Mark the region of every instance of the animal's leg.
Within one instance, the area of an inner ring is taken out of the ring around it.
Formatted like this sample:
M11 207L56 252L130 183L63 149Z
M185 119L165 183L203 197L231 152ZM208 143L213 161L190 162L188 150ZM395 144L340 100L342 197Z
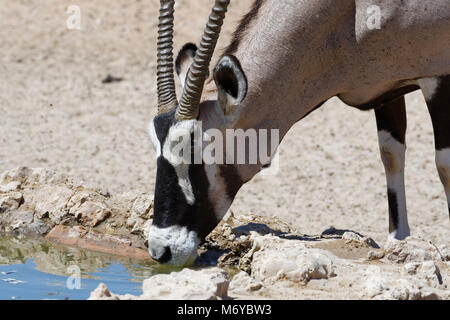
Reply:
M400 240L405 238L410 235L410 229L408 224L407 213L404 178L405 158L406 145L405 142L405 135L407 126L405 101L403 96L393 101L385 104L375 110L377 125L381 158L384 165L387 183L387 190L389 210L389 228L390 236Z
M446 77L422 79L418 81L424 94L432 120L434 132L436 155L436 164L440 178L444 186L448 205L450 211L450 76L446 76Z

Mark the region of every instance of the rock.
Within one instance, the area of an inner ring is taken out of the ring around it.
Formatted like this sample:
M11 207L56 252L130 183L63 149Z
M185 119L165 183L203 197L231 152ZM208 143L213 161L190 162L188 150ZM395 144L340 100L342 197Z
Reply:
M3 184L0 184L0 193L4 193L17 190L19 188L20 184L20 182L18 181L11 181L11 182Z
M415 283L411 281L404 279L400 279L395 282L394 286L389 293L385 293L384 297L388 299L403 300L437 300L441 299L439 295L432 291L424 285L420 283Z
M376 242L372 239L361 235L351 231L347 231L342 235L342 239L348 244L348 243L352 243L360 245L364 247L373 248L380 248Z
M48 217L54 224L58 224L68 215L69 211L67 205L69 201L74 194L74 191L65 186L43 186L35 195L34 201L35 203L35 213L38 218L41 219Z
M143 293L142 298L147 299L160 299L183 300L214 300L227 298L228 294L229 276L227 272L219 268L213 267L196 271L186 268L179 272L173 272L169 274L159 274L147 279L143 283Z
M437 287L443 283L442 278L439 267L432 261L426 261L424 262L411 262L404 265L403 268L402 273L408 275L414 275L421 279L426 281L430 286Z
M254 250L253 242L251 241L249 237L242 237L230 242L230 250L219 257L217 265L220 267L226 267L237 268L240 270L247 272L251 272L251 265L252 257Z
M429 287L425 281L410 276L404 277L398 277L398 275L392 273L382 272L380 267L374 266L369 266L365 272L368 276L365 285L365 293L371 298L380 299L403 300L423 300L440 299L440 296ZM408 269L414 269L413 265L409 265Z
M111 293L107 287L104 283L100 283L98 287L93 291L91 292L89 297L88 300L139 300L140 298L136 296L130 295L132 294L120 295Z
M334 270L332 255L326 251L319 249L311 248L306 248L302 242L297 240L289 240L283 239L273 236L255 237L256 250L253 255L253 259L251 265L251 274L253 278L264 283L272 283L281 279L295 282L305 284L314 279L326 279L335 275Z
M427 280L428 284L432 285L433 286L441 285L443 283L442 278L439 267L433 262L435 261L426 261L421 264L421 265L419 269L419 273L422 277L423 278Z
M151 225L153 216L153 202L152 198L146 195L142 195L137 197L136 197L131 208L130 213L130 217L126 220L127 227L131 228L131 233L141 235L147 241L149 229Z
M150 196L143 195L136 198L131 209L131 213L132 217L133 215L144 219L148 219L152 218L153 214L154 213L150 210L153 208L153 200Z
M18 192L11 192L4 194L0 194L0 214L5 212L14 210L18 208L23 200L23 196L22 193Z
M440 245L438 248L439 251L444 261L450 261L450 247L449 249L447 245Z
M74 214L75 218L85 226L95 227L102 222L112 214L110 210L105 203L90 201L86 201L77 206L76 209L72 208L71 207L70 212Z
M262 288L264 286L261 282L254 279L247 273L243 271L241 271L233 277L229 287L229 292L235 294L246 294L254 292Z
M43 223L39 220L35 219L32 211L22 210L18 210L10 211L3 214L0 220L4 226L3 231L5 232L23 235L42 235L48 232L49 228Z
M229 276L227 272L218 268L215 267L196 271L186 268L179 272L173 272L169 274L161 274L155 275L143 281L143 293L141 296L123 295L117 295L110 292L104 284L100 284L98 288L91 292L89 299L92 300L98 299L119 300L216 300L228 298Z
M382 250L372 250L367 253L367 259L370 260L378 260L383 258L385 254L386 253Z
M120 299L118 295L114 295L112 294L104 283L100 283L98 287L93 291L91 292L89 297L88 300L118 300Z
M384 251L385 253L384 258L392 262L397 263L404 263L417 261L419 262L431 260L438 261L444 260L436 247L436 246L429 241L426 241L422 239L413 237L408 237L403 240L399 240L391 239L387 241L384 247Z
M420 262L408 262L410 263L406 263L403 267L403 270L402 270L404 274L413 275L414 275L418 272L417 271L421 264Z

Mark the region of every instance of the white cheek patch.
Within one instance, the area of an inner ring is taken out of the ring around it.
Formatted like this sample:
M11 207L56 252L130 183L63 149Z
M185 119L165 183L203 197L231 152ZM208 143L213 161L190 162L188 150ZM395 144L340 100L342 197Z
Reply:
M191 147L191 135L194 131L197 121L195 120L185 120L177 123L170 128L162 149L162 154L175 169L178 178L178 182L185 196L186 200L190 205L194 204L195 200L191 182L189 178L189 174Z
M185 227L177 226L173 226L165 228L159 228L153 225L150 227L148 240L149 246L149 251L158 252L162 252L164 248L169 247L171 251L172 259L166 263L168 264L180 266L193 264L197 256L197 249L200 243L197 233L194 231L190 231Z
M156 153L158 158L161 154L161 146L159 141L157 137L153 121L151 122L150 123L148 129L151 142Z
M218 169L218 165L212 164L210 165L205 165L205 170L209 184L208 193L208 198L213 205L216 216L220 221L224 217L230 206L232 202L228 195L226 191L226 185L224 179L220 174Z
M432 101L433 97L437 91L440 82L439 78L422 78L417 81L422 91L426 101Z
M195 197L192 188L191 182L189 178L189 165L188 165L183 164L176 167L175 166L176 173L178 177L178 183L182 190L188 204L193 205L195 201Z

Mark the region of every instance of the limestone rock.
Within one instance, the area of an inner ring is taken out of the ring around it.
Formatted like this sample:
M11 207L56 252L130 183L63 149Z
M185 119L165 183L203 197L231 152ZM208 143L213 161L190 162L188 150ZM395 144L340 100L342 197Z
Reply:
M372 239L361 235L351 231L347 231L342 235L342 239L347 243L355 243L364 247L373 248L379 248L378 244Z
M186 268L179 272L173 272L169 274L159 274L147 279L143 283L143 293L142 297L146 299L160 299L183 300L214 300L226 298L228 294L229 276L227 272L218 268L210 268L197 271Z
M35 203L35 212L36 216L40 219L48 217L54 224L58 224L68 215L69 211L67 205L69 201L74 194L74 191L65 186L43 186L35 195L34 201Z
M74 215L75 218L84 225L92 227L96 226L110 216L111 212L107 205L104 202L87 200L88 201L83 201L75 202L74 206L72 206L69 212ZM79 198L79 195L76 195L75 197Z
M9 211L17 209L20 205L20 204L23 200L23 196L22 193L18 192L11 192L4 194L0 194L0 214Z
M90 300L100 299L115 300L119 299L122 300L215 300L227 298L228 296L229 276L227 272L218 268L209 268L196 271L186 268L179 272L173 272L169 274L161 274L155 275L143 281L143 293L141 296L123 295L117 295L110 292L104 284L100 284L98 288L91 292Z
M254 279L247 273L243 271L241 271L233 277L229 287L229 291L230 293L239 294L245 294L254 292L262 288L264 286L261 282Z
M260 248L254 252L251 266L253 278L264 283L272 283L278 280L282 279L304 284L308 283L311 279L327 279L335 275L332 254L320 249L310 248L306 248L302 242L297 240L287 240L272 236L264 236L255 239L256 246Z
M3 193L4 193L17 190L19 188L20 184L20 182L18 181L10 181L12 182L3 183L5 184L0 184L0 192Z
M130 211L130 217L126 220L127 227L130 228L132 233L141 235L147 241L148 233L149 229L151 225L153 216L153 202L152 198L147 195L142 195L137 197L134 201Z
M370 298L379 299L402 300L424 300L439 299L441 298L433 289L429 287L425 281L410 276L402 277L398 277L398 275L385 272L381 272L380 267L374 266L369 266L366 272L368 276L365 285L365 293Z
M388 260L395 263L404 263L417 261L419 262L431 260L438 261L444 260L441 255L436 246L429 241L426 241L422 239L413 237L408 237L403 240L399 240L391 239L385 244L384 249L385 254L384 257Z
M404 265L403 268L402 273L408 275L416 276L420 279L424 280L431 286L436 287L442 284L443 282L439 267L432 261L425 261L423 262L410 262Z
M153 200L150 196L143 195L136 198L131 209L131 215L133 215L141 218L148 219L152 218L152 213L151 209L153 208Z
M385 254L386 253L382 250L372 250L367 253L367 259L370 260L378 260L383 258Z
M450 261L450 247L449 249L447 245L440 245L438 248L439 251L444 261Z
M93 291L91 292L89 297L88 300L118 300L121 298L117 295L112 294L104 283L100 283L98 287Z
M42 235L48 232L49 228L41 220L35 219L32 211L18 209L20 210L10 211L3 214L2 219L0 219L0 225L4 225L0 230L5 232L23 235Z

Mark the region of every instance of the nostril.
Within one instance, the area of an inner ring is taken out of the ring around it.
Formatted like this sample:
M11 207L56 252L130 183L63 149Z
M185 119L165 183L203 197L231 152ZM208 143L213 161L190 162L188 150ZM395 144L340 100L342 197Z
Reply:
M171 251L169 247L164 247L164 249L162 253L158 256L155 255L153 251L150 251L151 257L155 260L160 263L164 263L170 261L171 257L172 259Z

